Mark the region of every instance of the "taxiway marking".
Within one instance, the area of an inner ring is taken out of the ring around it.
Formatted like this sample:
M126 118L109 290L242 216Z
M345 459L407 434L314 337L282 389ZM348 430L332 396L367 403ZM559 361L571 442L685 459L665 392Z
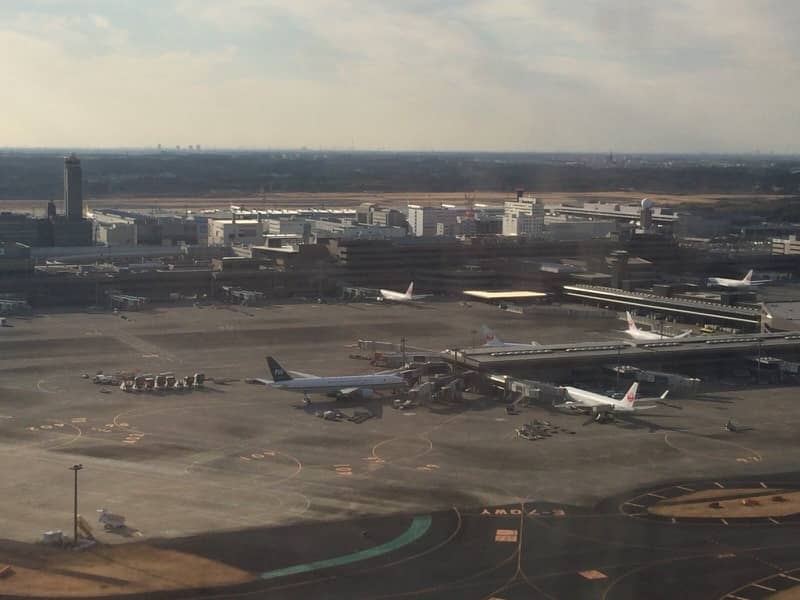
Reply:
M495 535L495 543L503 543L507 542L516 543L518 540L518 530L514 529L497 529Z
M578 574L585 578L590 580L603 579L607 578L607 575L601 571L592 569L593 570L587 570L578 572Z
M383 555L408 545L419 539L427 533L432 523L432 519L430 515L414 517L408 529L398 537L383 544L357 552L334 558L317 561L265 572L260 575L260 579L270 579L327 568L346 565Z

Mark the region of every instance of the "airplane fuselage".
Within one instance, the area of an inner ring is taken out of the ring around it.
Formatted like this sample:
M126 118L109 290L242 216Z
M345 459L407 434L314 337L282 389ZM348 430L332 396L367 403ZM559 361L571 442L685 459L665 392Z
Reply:
M575 408L592 409L604 409L609 412L634 412L634 407L628 403L597 393L591 392L570 386L566 386L562 389L565 389L568 399L575 403Z
M398 302L408 302L414 300L413 296L398 292L390 290L381 289L379 291L382 299L387 300Z
M707 286L713 286L734 289L749 289L754 285L750 282L740 280L724 278L712 277L707 280Z
M645 331L638 329L628 329L624 332L634 339L643 341L658 340L665 339L668 337L658 333L649 331Z
M302 393L312 393L317 392L321 393L339 391L345 389L381 389L406 387L406 381L401 377L394 375L363 375L359 376L343 376L296 378L271 383L269 387Z

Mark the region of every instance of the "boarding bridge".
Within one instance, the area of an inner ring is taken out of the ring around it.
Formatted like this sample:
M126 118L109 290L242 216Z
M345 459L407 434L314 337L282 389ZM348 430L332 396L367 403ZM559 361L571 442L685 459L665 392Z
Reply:
M109 302L112 308L120 308L128 310L140 308L148 303L148 298L144 297L128 295L119 293L109 293L108 296Z
M490 374L485 377L485 382L490 389L500 394L503 399L516 405L525 402L536 401L540 399L543 387L553 387L536 381L522 379L518 379L508 375L494 374Z

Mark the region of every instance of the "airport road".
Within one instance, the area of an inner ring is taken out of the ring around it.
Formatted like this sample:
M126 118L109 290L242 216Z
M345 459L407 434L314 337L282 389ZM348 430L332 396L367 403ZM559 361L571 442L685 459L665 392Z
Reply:
M380 415L360 425L317 419L295 395L244 383L243 378L265 376L264 355L275 354L287 368L327 375L372 371L366 362L348 358L347 344L359 338L390 339L403 334L411 345L434 348L471 344L472 331L485 322L512 341L607 340L620 322L574 320L567 327L474 304L433 303L421 307L376 305L292 305L258 308L159 308L122 318L106 313L49 313L26 320L14 319L0 341L0 464L4 482L1 562L12 562L21 547L51 528L71 531L71 463L82 462L80 510L94 523L94 509L104 507L127 516L127 536L100 531L96 535L105 544L140 542L183 550L244 569L258 579L223 594L250 590L273 597L382 597L400 592L417 597L634 597L649 584L650 597L670 597L668 582L694 581L719 595L794 565L793 526L665 523L620 511L619 505L641 488L658 489L676 482L756 479L794 471L800 454L795 387L765 388L707 394L647 413L641 423L581 426L585 418L535 406L514 417L489 400L472 398L463 405L398 411L379 401L338 403L346 411L369 403ZM233 381L182 394L125 394L112 387L107 395L80 374L100 370L199 372ZM550 420L561 432L536 443L515 438L514 428L533 418ZM753 428L737 434L721 430L728 417Z

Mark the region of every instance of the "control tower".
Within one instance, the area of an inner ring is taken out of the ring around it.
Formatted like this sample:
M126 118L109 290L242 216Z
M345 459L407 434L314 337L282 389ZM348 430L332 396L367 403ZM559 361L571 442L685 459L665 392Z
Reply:
M73 153L64 158L64 212L68 221L80 221L83 217L82 188L82 171L80 159Z

